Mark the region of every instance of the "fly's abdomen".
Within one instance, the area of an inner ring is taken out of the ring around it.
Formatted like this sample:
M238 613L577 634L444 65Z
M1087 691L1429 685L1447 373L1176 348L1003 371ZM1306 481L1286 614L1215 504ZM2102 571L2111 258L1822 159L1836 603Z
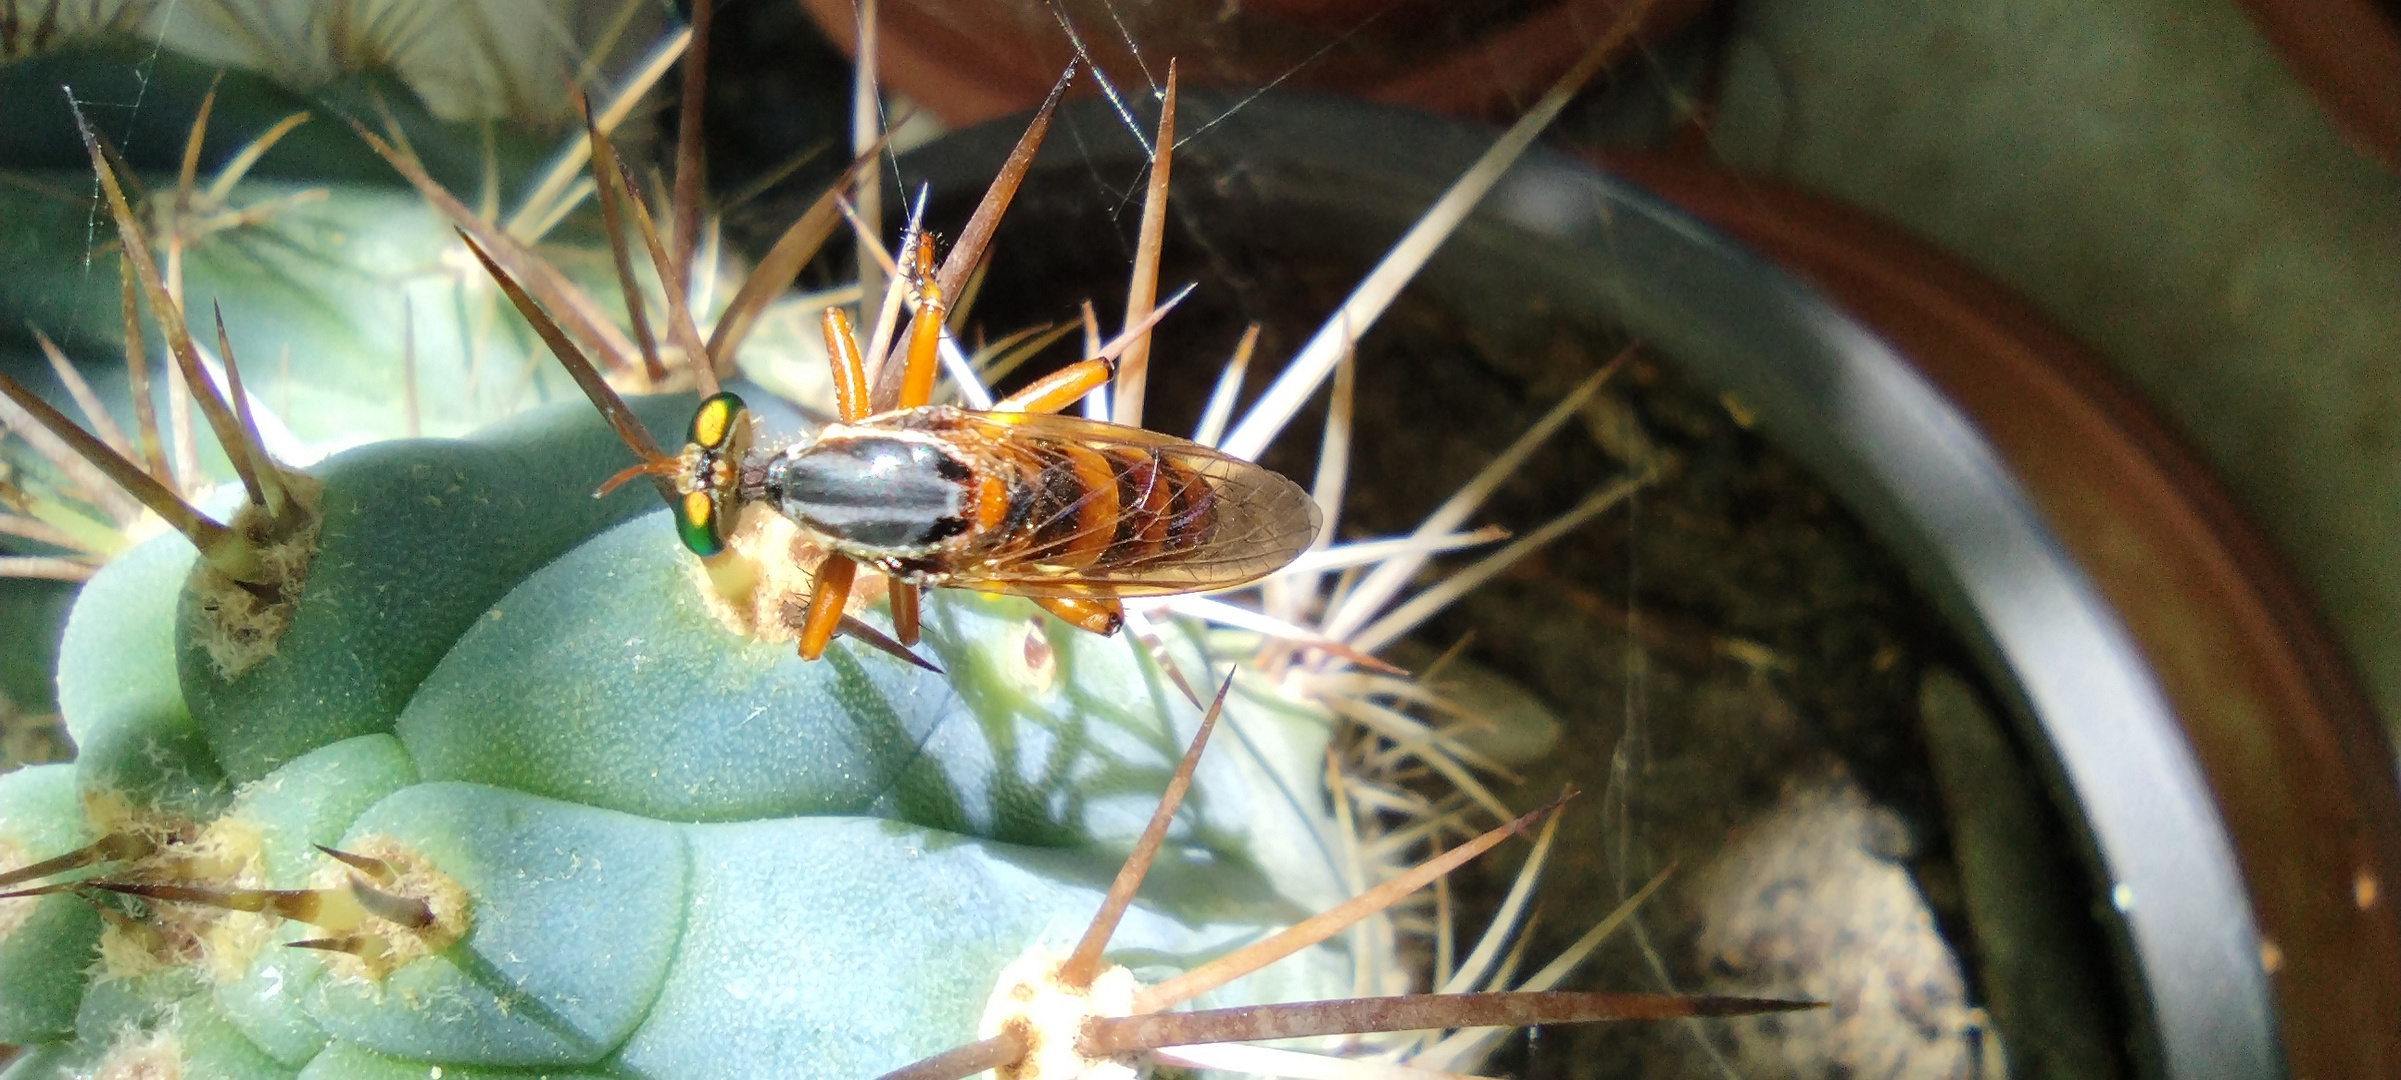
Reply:
M987 559L1067 574L1087 568L1103 556L1115 537L1120 507L1110 460L1099 451L1069 443L1011 446L995 456L992 466L1006 470L1010 504L1005 526L982 540Z
M1115 543L1099 564L1106 567L1134 566L1202 547L1212 539L1217 525L1215 486L1208 477L1154 449L1113 448L1106 452L1115 466L1122 509Z
M1200 547L1211 538L1216 524L1215 493L1208 477L1154 450L1130 447L1096 448L1065 443L1013 447L988 466L1008 470L1009 507L1004 524L972 545L983 562L1026 566L1068 574L1090 574L1133 567Z

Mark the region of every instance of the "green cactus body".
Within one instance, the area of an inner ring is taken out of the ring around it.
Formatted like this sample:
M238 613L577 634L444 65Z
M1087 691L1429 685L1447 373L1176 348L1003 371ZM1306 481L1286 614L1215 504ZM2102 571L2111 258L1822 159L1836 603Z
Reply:
M457 236L412 190L388 185L304 183L250 178L239 186L238 206L275 208L253 223L204 235L193 244L182 266L194 333L212 338L211 304L220 308L272 450L309 461L329 450L412 433L458 436L528 405L575 395L569 383L473 265L456 266ZM0 187L0 249L11 252L13 278L43 283L0 299L0 315L10 327L37 325L72 355L90 360L87 372L107 399L123 401L122 320L114 266L82 272L92 206L57 193L89 191L91 176L62 169L33 176L29 185ZM22 379L49 380L38 351L10 343L4 369ZM562 258L598 297L617 295L602 260ZM173 188L173 177L152 177L152 188ZM400 404L413 395L414 413Z
M317 466L320 520L306 582L271 647L227 648L222 591L177 536L138 545L88 584L62 645L59 698L82 758L0 776L0 866L25 865L129 828L161 839L151 870L231 889L335 889L356 874L312 845L384 859L394 893L423 899L432 922L373 963L346 952L282 947L328 933L311 925L158 900L49 895L0 902L0 1039L35 1047L6 1076L123 1075L146 1055L174 1057L186 1077L631 1076L872 1075L971 1038L998 970L1036 945L1064 952L1089 918L1200 718L1139 642L1080 634L1020 601L943 590L928 598L925 651L949 673L941 677L845 641L818 664L729 630L704 599L704 577L646 491L588 496L624 455L587 407L574 403L529 413L464 439L375 443ZM1330 722L1242 680L1144 897L1112 942L1112 957L1155 979L1287 924L1343 895L1319 779ZM1353 985L1349 956L1324 945L1203 998L1218 1003L1339 996ZM1168 628L1167 653L1197 684L1211 675L1199 640ZM653 430L676 430L692 398L636 399Z

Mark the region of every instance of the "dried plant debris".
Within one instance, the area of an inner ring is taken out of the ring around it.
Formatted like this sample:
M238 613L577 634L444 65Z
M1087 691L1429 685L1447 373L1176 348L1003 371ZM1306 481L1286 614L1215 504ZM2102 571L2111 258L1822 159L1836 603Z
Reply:
M1661 360L1640 356L1597 397L1606 429L1562 473L1611 461L1611 448L1644 447L1662 477L1642 494L1637 528L1601 531L1528 560L1430 623L1436 635L1473 638L1470 654L1558 705L1565 726L1594 734L1513 766L1531 785L1617 775L1600 816L1569 822L1551 882L1565 894L1613 894L1673 860L1686 867L1644 918L1644 933L1608 945L1606 968L1649 972L1650 985L1692 990L1758 986L1838 1002L1831 1013L1731 1024L1712 1034L1626 1028L1562 1033L1508 1066L1529 1077L1707 1077L1880 1060L1889 1051L1943 1076L1982 1077L2001 1067L2003 1029L2026 1041L2005 1053L2076 1062L2063 1076L2126 1076L2101 957L2107 954L2063 825L2048 811L2016 821L2009 851L2013 920L2042 916L2047 947L2039 964L1996 952L2024 939L1980 927L1962 876L1979 873L1956 831L1989 814L1951 812L1927 761L1937 719L1919 701L1925 672L1968 670L1968 653L1869 534L1813 478L1743 427L1739 414ZM1542 386L1541 361L1602 351L1567 329L1545 343L1476 350L1503 378L1497 388L1459 386L1411 355L1392 358L1396 380L1434 382L1464 410L1487 394L1496 416L1522 408L1508 385ZM1443 455L1489 451L1370 439L1361 448L1372 476L1441 468ZM1504 522L1576 499L1577 486L1555 473L1503 496L1494 513ZM1992 748L2009 740L1987 731L1977 776L2021 806L2043 804L2040 786L2006 778ZM2046 1009L2034 1023L1999 1013L2008 985L2033 977L2043 1000L2085 1002L2090 1008ZM1463 912L1492 911L1511 887L1506 875L1472 872L1454 890ZM1451 316L1425 308L1395 312L1428 341L1467 339ZM1408 519L1407 493L1384 491L1355 506L1365 525ZM1853 917L1869 903L1885 913L1872 936ZM1555 947L1571 929L1536 928L1534 948ZM1369 416L1391 416L1407 402L1371 399ZM1778 856L1779 846L1810 845L1818 858Z

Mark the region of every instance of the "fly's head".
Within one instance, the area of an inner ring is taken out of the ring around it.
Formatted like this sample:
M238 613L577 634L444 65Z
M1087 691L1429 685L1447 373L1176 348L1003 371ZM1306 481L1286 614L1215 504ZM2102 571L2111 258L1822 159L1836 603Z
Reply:
M680 494L673 507L679 536L688 549L705 558L724 551L732 520L740 506L740 484L743 461L752 440L748 411L738 395L718 392L703 401L691 421L687 444L676 460L675 484Z

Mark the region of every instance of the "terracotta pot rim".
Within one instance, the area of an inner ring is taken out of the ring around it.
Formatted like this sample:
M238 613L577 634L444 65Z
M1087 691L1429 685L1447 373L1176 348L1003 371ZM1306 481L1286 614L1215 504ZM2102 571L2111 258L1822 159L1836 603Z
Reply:
M2371 0L2240 0L2251 21L2318 102L2332 124L2355 149L2391 170L2401 170L2401 24Z
M1035 108L1076 53L1062 35L1056 40L1031 40L1000 4L984 15L957 8L938 13L902 0L881 0L877 33L879 74L886 85L927 108L952 127L964 127ZM1557 0L1431 59L1420 58L1400 70L1357 72L1310 88L1465 118L1492 117L1524 107L1576 61L1588 41L1608 26L1628 0ZM1710 6L1715 0L1650 0L1640 32L1623 49L1672 32ZM858 34L850 0L800 0L805 11L845 53L856 57ZM1366 4L1332 3L1326 9L1366 8L1363 14L1335 16L1326 11L1280 21L1300 31L1352 25L1391 5L1390 0ZM1186 65L1187 88L1207 85ZM1098 93L1087 77L1077 93Z
M2389 909L2360 910L2358 881L2401 881L2401 798L2384 730L2352 669L2287 564L2246 520L2201 459L2089 351L2017 295L1914 236L1859 211L1771 179L1743 175L1688 157L1619 156L1607 165L1778 261L1885 337L1995 439L2000 452L2054 522L2065 522L2061 537L2129 621L2200 754L2242 854L2254 906L2286 965L2278 985L2286 1047L2295 1075L2391 1076L2401 1062L2401 939ZM2106 533L2071 521L2077 499L2108 502ZM2193 671L2196 638L2220 646L2203 657L2214 671ZM2263 724L2278 736L2266 750L2248 741Z

